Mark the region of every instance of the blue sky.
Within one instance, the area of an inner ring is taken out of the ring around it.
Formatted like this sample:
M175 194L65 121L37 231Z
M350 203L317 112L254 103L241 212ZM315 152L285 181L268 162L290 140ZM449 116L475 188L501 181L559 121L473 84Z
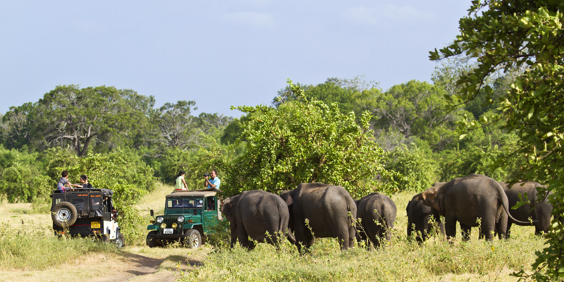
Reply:
M428 52L451 42L458 33L458 20L467 14L471 1L434 0L428 1L280 1L258 0L198 1L0 1L0 113L6 112L10 106L37 101L57 85L78 84L82 87L104 85L134 90L143 95L154 95L158 105L179 100L195 100L199 112L213 112L236 117L242 113L229 110L232 105L247 105L270 104L277 91L285 87L287 78L303 84L318 84L331 77L350 78L364 74L366 81L377 81L383 89L414 79L429 81L436 64L428 60Z

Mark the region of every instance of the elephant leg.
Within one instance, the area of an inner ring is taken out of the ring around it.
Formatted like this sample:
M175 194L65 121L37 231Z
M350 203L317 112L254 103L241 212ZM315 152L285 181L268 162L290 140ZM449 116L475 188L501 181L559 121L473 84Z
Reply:
M535 224L535 235L542 235L543 233L547 234L550 226L551 216L550 212L546 214L542 213L536 218L537 222Z
M463 241L467 241L470 240L471 231L471 227L460 222L461 230Z
M376 243L375 244L376 247L380 247L382 244L382 242L386 236L387 225L382 225L384 224L377 226L377 228L375 233L373 237L373 241L374 239Z
M349 247L353 248L352 247L354 246L354 242L356 231L355 227L352 225L350 225L349 228L348 233L349 243Z
M500 239L507 239L508 225L509 225L508 220L508 214L504 211L502 211L497 223L494 223L496 230L495 230L498 235L499 240Z
M508 222L507 227L506 235L506 239L509 239L510 238L511 230L512 223L510 222Z
M496 228L495 216L486 216L481 219L480 231L483 236L485 240L489 241L493 240L494 235L494 231ZM505 238L505 236L507 225L507 215L503 221L503 214L500 219L498 224L499 228L498 231L500 238ZM506 213L502 213L505 214L506 216Z
M438 224L439 229L441 234L443 237L444 239L445 233L445 225L444 223L439 221Z
M242 247L249 248L249 239L248 234L244 228L238 228L237 232L238 236L237 236L239 241Z
M306 246L307 246L307 242L306 227L304 221L296 216L295 221L295 227L294 225L295 230L294 231L295 243L297 247L299 253L302 253L302 248Z
M237 239L237 231L236 224L233 222L230 223L231 238L231 242L230 247L233 248L236 243Z
M457 221L456 217L451 215L445 218L445 228L447 239L448 240L454 239L456 234L456 223Z
M249 240L248 243L248 250L253 250L256 246L256 242L253 240Z

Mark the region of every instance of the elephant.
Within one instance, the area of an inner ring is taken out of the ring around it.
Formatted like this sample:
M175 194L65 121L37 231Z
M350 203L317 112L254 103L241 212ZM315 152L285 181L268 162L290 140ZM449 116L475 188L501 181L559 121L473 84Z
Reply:
M370 246L370 242L376 247L380 247L380 241L384 238L390 242L391 236L391 231L394 227L397 211L396 205L388 196L377 193L372 193L358 200L354 200L357 206L357 217L360 221L361 228L357 234L360 240L366 241L367 248Z
M539 183L530 181L528 182L519 182L510 187L504 182L500 182L507 196L509 204L509 207L513 207L520 201L519 194L521 194L523 198L526 192L530 203L522 206L517 209L510 209L510 214L518 220L527 222L527 224L522 224L510 219L508 221L506 234L509 239L510 233L510 229L512 224L531 226L531 225L535 226L535 234L539 235L543 233L547 233L551 223L552 206L548 201L546 196L538 194L537 187L547 188ZM532 223L528 220L532 218Z
M508 199L501 185L495 180L486 176L477 174L473 174L462 178L455 179L447 183L435 191L425 191L418 198L440 215L445 216L445 228L446 234L449 239L454 238L456 233L456 221L460 222L464 241L469 239L471 227L480 225L480 238L484 238L489 241L493 239L494 231L498 232L500 238L505 238L506 234L508 217L513 217L509 213L509 206ZM526 222L522 222L512 218L517 222L526 224ZM480 224L477 223L480 218Z
M321 238L326 237L337 237L343 251L353 246L356 231L354 224L356 220L357 208L355 203L349 193L343 187L320 183L303 183L298 185L296 189L289 191L284 191L280 194L282 198L286 203L290 212L290 228L294 230L297 248L300 253L304 245L306 252L314 242L315 237Z
M238 238L241 245L250 250L254 249L256 242L265 242L277 245L280 241L280 234L286 234L289 240L294 244L295 240L291 232L287 233L290 216L287 206L280 196L261 190L243 191L238 195L226 199L222 207L222 212L230 222L231 240L231 248L233 248ZM255 241L249 241L249 237Z
M438 213L434 212L430 206L425 205L423 200L419 199L420 193L412 197L406 208L406 213L408 217L407 235L409 239L414 230L416 233L416 240L420 243L426 240L428 236L433 229L433 225L431 223L434 221L442 234L445 235L444 225ZM447 182L436 182L426 191L436 191Z

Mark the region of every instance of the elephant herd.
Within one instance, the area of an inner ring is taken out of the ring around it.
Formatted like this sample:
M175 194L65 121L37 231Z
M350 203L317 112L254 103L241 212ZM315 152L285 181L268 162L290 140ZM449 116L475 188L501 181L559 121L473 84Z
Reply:
M238 239L242 246L251 249L255 248L255 242L265 242L276 244L284 237L296 245L299 251L303 248L308 249L314 242L314 238L337 237L343 251L353 246L354 239L366 242L366 246L379 246L381 240L390 240L397 212L396 204L387 196L377 193L370 194L355 201L343 187L319 183L302 183L294 190L282 192L278 195L259 190L245 191L238 195L226 199L222 207L222 212L230 222L232 248ZM512 187L483 175L474 174L461 178L457 178L449 182L438 182L425 191L414 196L408 204L406 210L408 218L407 234L409 238L414 237L420 242L426 239L436 222L437 230L452 239L456 233L456 222L460 223L464 240L469 239L471 227L479 226L480 237L491 241L496 233L501 238L508 238L511 224L526 225L534 225L536 234L547 232L550 224L552 207L544 196L538 195L536 188L542 185L535 182L516 183ZM526 192L531 204L524 205L515 210L511 209Z

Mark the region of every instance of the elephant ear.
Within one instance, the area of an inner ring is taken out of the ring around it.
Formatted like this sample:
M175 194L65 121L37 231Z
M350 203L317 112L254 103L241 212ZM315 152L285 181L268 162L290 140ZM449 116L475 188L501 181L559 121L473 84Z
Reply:
M293 198L290 192L286 192L286 191L280 194L281 197L287 205L288 206L292 205L293 203Z
M222 206L221 211L226 217L228 221L231 221L232 215L233 209L232 211L233 205L231 198L229 198L225 200Z
M422 192L418 199L423 201L425 205L435 208L436 207L435 200L436 200L438 195L438 191L434 190L427 190L423 192ZM437 208L437 210L441 210L439 209Z

